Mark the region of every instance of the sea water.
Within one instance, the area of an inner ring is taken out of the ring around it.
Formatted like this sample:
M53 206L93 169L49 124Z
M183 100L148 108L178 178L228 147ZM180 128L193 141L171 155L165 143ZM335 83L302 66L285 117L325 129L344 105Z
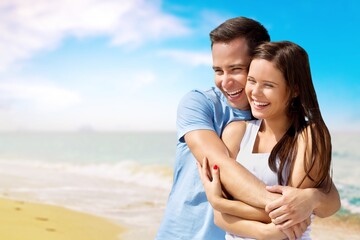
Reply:
M339 191L341 199L342 205L341 212L346 213L358 214L360 217L360 183L359 179L360 171L360 132L354 133L332 133L332 143L333 147L332 156L333 167L332 165L333 173L333 178L336 185Z
M0 133L0 196L35 201L64 206L69 208L107 217L131 228L140 229L152 239L161 220L172 181L172 170L175 159L176 137L175 132L112 132L42 133L20 132L16 133ZM341 196L343 214L355 214L360 216L360 182L358 178L360 171L360 134L350 133L332 133L333 149L333 178Z
M176 133L150 132L143 133L111 132L104 133L92 132L64 133L28 133L0 133L0 196L11 198L58 205L108 218L132 229L141 229L143 234L154 235L160 223L172 181L172 167L174 162L176 145Z

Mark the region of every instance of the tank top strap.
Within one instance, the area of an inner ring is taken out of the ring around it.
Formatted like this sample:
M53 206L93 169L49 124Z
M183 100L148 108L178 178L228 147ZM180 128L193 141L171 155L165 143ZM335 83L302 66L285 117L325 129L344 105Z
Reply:
M252 154L253 149L255 142L257 134L261 125L262 120L252 120L247 122L246 130L240 145L240 151L244 153Z

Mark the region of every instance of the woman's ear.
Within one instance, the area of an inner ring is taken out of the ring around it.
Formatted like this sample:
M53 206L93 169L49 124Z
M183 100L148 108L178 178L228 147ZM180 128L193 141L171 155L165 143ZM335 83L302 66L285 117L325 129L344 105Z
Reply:
M294 92L293 90L292 98L295 98L299 96L299 93L298 88L296 85Z

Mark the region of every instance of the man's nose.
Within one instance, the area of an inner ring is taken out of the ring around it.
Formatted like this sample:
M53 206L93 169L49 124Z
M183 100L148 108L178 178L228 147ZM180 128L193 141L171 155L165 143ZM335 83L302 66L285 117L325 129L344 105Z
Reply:
M224 73L223 76L222 83L222 87L225 88L226 88L232 85L233 83L233 79L231 75L232 74Z

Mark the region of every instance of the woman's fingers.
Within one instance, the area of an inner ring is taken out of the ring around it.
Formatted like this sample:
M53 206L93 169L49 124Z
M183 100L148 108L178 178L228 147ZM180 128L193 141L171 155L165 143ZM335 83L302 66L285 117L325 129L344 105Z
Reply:
M197 167L200 178L203 183L204 183L202 173L202 165L198 162L196 162Z
M203 159L202 168L202 174L203 176L207 181L211 181L211 175L209 171L208 170L208 160L205 156Z

